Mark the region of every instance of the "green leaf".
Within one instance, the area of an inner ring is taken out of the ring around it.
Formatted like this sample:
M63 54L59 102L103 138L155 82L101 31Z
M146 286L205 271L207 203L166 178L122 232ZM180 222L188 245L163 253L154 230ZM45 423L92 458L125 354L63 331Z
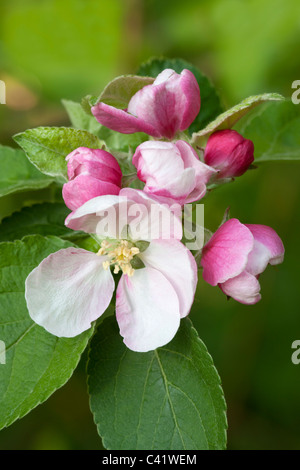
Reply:
M98 98L98 102L102 102L108 105L118 108L123 109L127 108L128 103L134 94L135 94L142 88L153 83L154 79L150 77L144 77L132 75L125 75L117 77L113 80L105 87L103 91Z
M179 74L184 69L190 70L195 76L200 87L201 103L201 110L189 129L190 133L197 131L205 126L223 111L219 97L209 79L193 65L186 61L181 59L155 58L141 65L138 71L138 75L155 77L166 68L170 68Z
M97 122L96 118L92 115L86 113L81 104L68 100L63 100L63 104L68 114L72 124L76 129L86 130L95 135L100 139L104 141L108 150L114 154L114 151L126 153L130 152L133 153L138 145L147 140L148 140L148 136L142 132L131 134L124 134L111 130ZM117 159L118 155L116 155Z
M255 163L267 161L285 160L294 161L300 160L300 111L299 106L295 105L287 99L286 101L269 103L254 111L246 118L241 121L235 129L245 137L253 141L254 147Z
M29 412L39 404L43 402L57 389L66 383L74 371L92 333L92 329L74 338L68 339L55 337L34 323L29 317L24 296L24 286L26 277L48 254L73 245L56 237L44 238L40 236L30 236L21 241L0 243L0 338L6 345L6 365L0 365L0 428L6 427Z
M247 98L240 103L218 116L215 120L206 126L205 128L198 132L193 134L192 144L200 146L204 145L210 134L218 130L227 129L231 128L244 116L256 106L267 101L279 101L284 99L282 96L276 93L268 93L260 95L252 96Z
M53 182L53 178L47 177L40 172L30 163L21 149L15 149L0 145L0 197L16 192L28 190L35 190L44 188L48 186Z
M65 159L67 155L80 146L91 148L101 148L105 144L95 136L87 131L77 130L72 128L60 127L40 127L27 130L14 136L14 140L23 148L28 158L41 172L54 177L58 177L62 182L67 180L67 164Z
M85 130L95 135L101 139L103 138L103 127L95 118L92 114L87 114L80 103L69 100L62 100L62 103L66 110L70 119L72 126L76 129Z
M135 246L139 249L140 253L144 252L149 246L150 244L150 242L141 240L135 242Z
M55 235L61 238L70 240L79 238L80 237L87 237L86 233L74 231L68 228L63 224L70 211L63 203L42 203L40 204L36 204L30 207L26 207L3 220L0 226L0 242L7 241L12 241L16 239L20 239L27 235L39 234L44 236Z
M164 347L147 353L136 353L126 348L120 336L118 327L114 318L110 318L100 325L91 343L88 366L88 381L91 408L98 431L107 449L124 450L147 450L224 449L226 444L226 406L218 374L214 366L210 355L188 319L182 320L180 329L173 341Z

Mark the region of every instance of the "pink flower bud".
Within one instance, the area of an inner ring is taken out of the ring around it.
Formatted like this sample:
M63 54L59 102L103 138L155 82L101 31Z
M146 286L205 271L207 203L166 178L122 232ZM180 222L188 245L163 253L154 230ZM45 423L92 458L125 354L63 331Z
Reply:
M68 176L69 182L64 184L62 193L65 203L72 211L76 209L92 198L103 195L118 195L121 188L122 172L116 159L109 153L103 150L97 149L91 149L83 147L79 147L66 157L68 169Z
M136 166L139 179L145 183L144 191L162 201L170 204L176 203L181 205L201 199L206 194L206 183L215 172L217 171L200 161L196 152L187 142L178 140L176 143L156 141L147 141L138 146L133 157L133 164Z
M111 129L123 133L128 134L136 132L144 132L155 137L165 137L171 140L177 132L186 130L194 120L199 112L200 108L200 90L196 79L191 71L184 69L179 75L173 69L166 69L159 74L153 84L145 86L132 97L128 105L128 109L124 110L118 109L101 102L91 108L91 110L98 122Z
M275 265L281 263L284 258L284 247L282 241L274 230L268 226L260 225L246 225L242 224L236 219L230 219L221 226L203 248L201 263L203 270L203 277L205 281L214 286L218 285L225 294L244 304L255 304L261 299L260 286L258 279L260 274L265 270L268 264Z
M209 138L205 149L204 158L205 163L213 167L219 171L217 179L230 178L240 176L245 172L254 160L254 146L251 140L245 139L237 132L233 130L228 129L215 132Z

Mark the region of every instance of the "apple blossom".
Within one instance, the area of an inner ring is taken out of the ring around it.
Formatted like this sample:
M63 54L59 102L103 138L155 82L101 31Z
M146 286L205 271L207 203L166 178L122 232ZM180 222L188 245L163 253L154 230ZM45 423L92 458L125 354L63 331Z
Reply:
M153 83L144 87L137 92L131 99L126 110L118 109L101 102L92 107L91 111L98 121L103 125L113 130L128 134L136 132L143 132L154 137L165 137L171 140L178 131L184 131L189 127L196 117L200 109L200 90L196 79L192 72L186 69L179 74L171 69L166 69L158 75Z
M230 129L215 131L209 138L204 153L204 160L206 164L213 167L219 171L216 177L218 179L231 178L243 175L254 160L254 146L252 141L244 138L237 132Z
M89 200L97 196L109 194L118 195L121 188L122 172L116 159L108 152L104 150L79 147L66 157L67 163L69 181L63 187L62 194L66 204L71 210L75 210Z
M122 189L119 196L109 195L91 199L69 216L65 222L68 227L96 234L102 241L98 253L93 253L80 248L67 248L52 254L45 259L29 275L26 281L26 301L31 318L49 332L60 337L73 337L90 328L92 323L102 315L110 304L115 286L113 274L121 274L116 293L116 318L125 344L132 350L142 352L152 350L169 342L177 332L181 318L187 316L193 302L197 281L197 268L194 258L188 249L181 243L182 233L182 223L165 207L160 205L141 191L130 189ZM166 239L166 228L161 227L158 220L153 219L153 207L166 217L170 217L169 237ZM119 221L113 228L106 223L109 211ZM130 234L134 233L137 213L140 239L132 239ZM158 235L152 235L153 226L160 226Z
M201 264L203 268L203 276L204 280L213 286L218 285L225 294L244 304L255 304L261 299L260 286L258 279L259 275L265 270L268 264L275 265L281 263L284 257L284 247L282 241L274 230L270 227L264 225L248 224L242 224L236 219L228 219L213 235L203 249L202 254Z
M138 178L145 183L144 191L162 201L170 204L177 203L181 205L199 200L206 194L206 184L212 175L218 172L217 171L200 161L196 151L186 142L180 139L174 143L157 141L147 141L138 146L133 157L133 164L136 166Z

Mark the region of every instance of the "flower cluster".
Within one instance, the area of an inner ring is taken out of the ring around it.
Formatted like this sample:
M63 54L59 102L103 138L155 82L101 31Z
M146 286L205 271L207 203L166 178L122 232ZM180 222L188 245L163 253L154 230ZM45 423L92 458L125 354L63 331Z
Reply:
M194 75L187 69L179 74L169 68L158 75L153 84L145 86L130 99L127 109L118 109L101 102L92 107L92 113L101 124L115 131L127 134L142 131L152 137L137 147L132 159L139 180L144 183L143 191L122 186L123 176L118 160L109 151L80 147L67 156L68 181L63 187L63 198L71 213L66 220L66 226L74 230L80 230L92 235L99 243L98 253L71 247L49 255L26 279L26 299L31 318L52 334L62 337L76 336L90 327L105 311L111 303L116 281L116 318L125 344L134 351L145 352L164 345L173 338L183 317L187 316L192 306L198 279L198 268L203 267L203 279L213 286L219 286L225 294L244 304L254 304L261 298L258 278L268 264L277 264L283 261L284 247L276 232L269 227L261 225L245 225L231 218L219 227L202 249L202 256L198 267L193 255L181 240L183 236L181 214L185 204L199 201L205 196L210 186L243 175L255 159L253 143L231 129L217 131L211 134L204 149L193 148L185 132L200 112L200 90Z

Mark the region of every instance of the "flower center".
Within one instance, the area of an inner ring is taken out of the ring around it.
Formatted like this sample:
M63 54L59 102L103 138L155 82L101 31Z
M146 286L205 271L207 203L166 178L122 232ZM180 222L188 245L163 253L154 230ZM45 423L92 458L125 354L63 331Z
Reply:
M114 264L114 273L117 274L121 270L125 274L129 276L133 275L135 271L131 264L132 259L133 260L134 256L140 253L140 250L130 242L126 240L122 240L110 241L105 240L101 242L101 247L97 254L97 255L101 256L106 255L111 259L103 262L103 267L106 271Z

